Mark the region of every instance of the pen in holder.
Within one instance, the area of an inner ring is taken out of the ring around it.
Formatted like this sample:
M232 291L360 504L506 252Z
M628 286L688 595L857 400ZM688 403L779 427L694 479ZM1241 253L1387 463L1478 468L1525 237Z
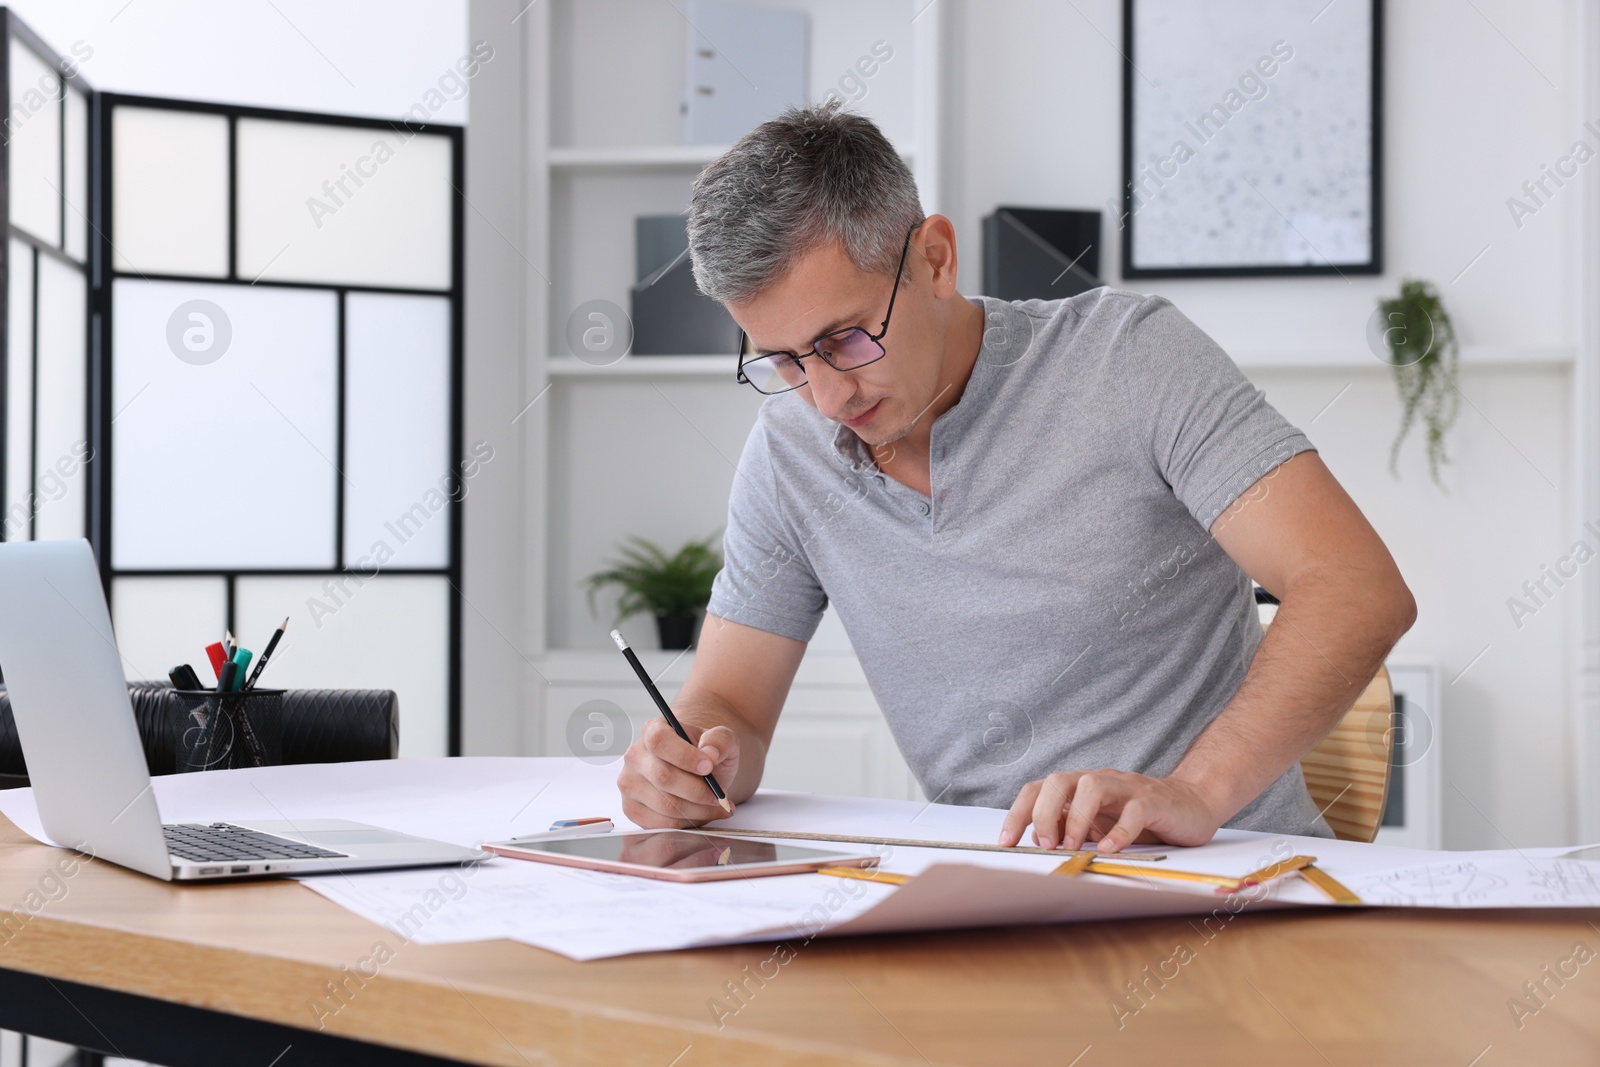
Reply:
M175 690L171 691L176 703L177 720L174 724L174 744L178 772L274 765L282 763L282 689L258 689L221 693L210 690Z

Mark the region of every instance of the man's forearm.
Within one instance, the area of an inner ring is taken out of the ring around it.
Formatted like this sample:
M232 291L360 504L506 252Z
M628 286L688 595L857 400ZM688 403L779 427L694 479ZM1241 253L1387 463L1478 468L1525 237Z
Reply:
M1320 571L1307 576L1286 593L1236 695L1191 746L1170 776L1192 784L1208 797L1223 823L1252 801L1326 735L1360 695L1398 639L1413 622L1415 607L1403 586L1374 585L1371 575L1353 571Z

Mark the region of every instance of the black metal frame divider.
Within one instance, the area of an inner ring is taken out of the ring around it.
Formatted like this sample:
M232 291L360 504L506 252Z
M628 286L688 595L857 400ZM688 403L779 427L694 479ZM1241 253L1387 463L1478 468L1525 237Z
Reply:
M447 297L450 309L449 453L452 471L461 471L463 421L464 129L456 125L373 119L96 92L82 74L6 8L0 6L0 97L7 120L15 113L10 87L12 37L31 49L62 77L60 162L61 230L57 247L10 223L12 193L10 127L0 141L0 217L7 221L7 238L24 242L32 252L25 264L11 262L8 240L0 257L0 422L8 409L10 361L25 357L38 369L38 256L48 255L86 275L84 428L92 451L83 471L88 480L84 533L96 549L107 594L120 575L219 577L225 581L227 622L233 626L235 584L243 576L332 576L355 573L344 556L344 497L342 480L336 481L334 569L119 570L112 566L112 362L113 282L120 277L200 283L312 289L335 293L337 304L337 463L345 463L345 303L350 291ZM422 133L447 136L451 146L451 209L450 284L447 290L241 279L236 276L237 168L234 134L240 118L364 128L407 136ZM229 124L228 277L126 274L113 269L112 168L111 118L116 107L125 105L226 116ZM213 1062L220 1049L268 1058L293 1045L299 1063L445 1064L440 1059L0 968L0 1026L18 1028L106 1053L120 1051L176 1064ZM462 503L454 497L447 499L450 544L445 568L393 568L393 574L442 576L448 583L448 753L460 752ZM83 93L87 107L87 244L84 264L67 256L69 211L66 193L68 80ZM10 274L20 268L33 272L32 326L25 352L9 332ZM38 373L32 377L28 537L34 536L38 445ZM8 441L0 431L0 508L13 499L15 487L6 485ZM98 1062L97 1053L80 1052L80 1063Z
M239 577L328 577L353 574L371 577L344 558L344 489L342 477L335 480L334 569L115 569L112 559L112 468L116 460L112 447L112 326L114 319L113 283L121 278L333 292L337 299L337 467L345 466L345 305L348 292L448 297L451 313L450 469L459 473L463 455L463 317L464 129L458 126L365 118L103 92L91 96L92 249L91 331L94 465L90 534L108 591L116 577L219 577L225 580L227 623L234 628L235 585ZM448 290L239 278L236 269L238 167L236 151L236 125L241 118L369 129L408 136L421 133L447 136L451 143L451 281ZM112 177L114 164L111 130L114 110L123 106L225 116L229 131L227 276L221 278L114 270ZM452 497L448 499L450 541L448 562L445 568L386 568L386 574L445 577L450 585L448 645L448 754L460 753L462 504Z
M4 38L0 43L0 96L5 133L0 138L0 219L5 219L7 240L0 258L0 366L0 428L9 409L10 365L19 356L32 362L31 428L27 536L34 537L36 511L38 431L37 393L38 387L38 255L46 254L86 276L86 282L92 290L93 240L88 243L86 262L79 263L66 254L68 208L65 194L67 81L73 82L85 95L92 108L95 92L74 63L59 55L8 8L0 7ZM17 102L11 99L11 65L10 40L15 37L34 52L62 79L62 92L55 104L60 110L62 133L58 162L61 199L59 244L53 247L37 236L11 224L11 122ZM10 240L21 240L32 250L26 268L33 274L31 328L26 353L18 353L10 335L10 273L22 265L10 262ZM13 486L7 485L9 435L0 431L0 509L13 499ZM85 398L85 426L92 432L94 424L91 388ZM92 314L84 322L86 352L93 353ZM87 159L92 183L95 161L91 154ZM74 71L69 79L63 75L68 68ZM0 524L10 518L0 514Z

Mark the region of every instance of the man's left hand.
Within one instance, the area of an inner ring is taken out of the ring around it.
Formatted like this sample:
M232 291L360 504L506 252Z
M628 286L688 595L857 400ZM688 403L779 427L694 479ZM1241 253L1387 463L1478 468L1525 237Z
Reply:
M1173 778L1160 778L1109 769L1059 772L1024 785L1004 821L998 842L1004 846L1016 846L1031 821L1035 843L1042 848L1080 849L1089 841L1098 841L1099 852L1115 852L1137 841L1193 846L1208 842L1225 819L1216 815L1208 798L1193 784Z

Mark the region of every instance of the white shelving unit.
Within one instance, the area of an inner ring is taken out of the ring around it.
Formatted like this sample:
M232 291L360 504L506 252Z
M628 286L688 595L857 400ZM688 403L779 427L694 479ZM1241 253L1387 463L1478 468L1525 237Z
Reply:
M575 377L598 378L623 376L630 377L722 377L730 381L734 380L735 366L733 354L719 355L647 356L626 356L613 363L602 365L588 363L570 356L554 357L548 360L546 371L552 377Z
M692 167L698 170L728 150L729 145L655 145L648 146L552 147L548 152L548 164L555 169L580 168L596 169L621 168Z
M721 531L739 456L762 397L734 380L734 354L624 357L603 367L574 357L567 343L568 318L583 304L604 300L626 313L634 270L634 218L685 212L694 176L729 146L682 144L680 111L691 33L686 8L653 0L553 0L528 8L529 131L526 252L537 275L527 308L533 405L526 410L530 447L527 568L529 602L545 606L526 634L538 675L525 706L535 710L522 735L551 754L567 753L566 718L587 699L611 699L641 722L650 707L606 639L613 601L602 596L591 617L580 579L600 568L626 534L638 534L670 547ZM929 210L937 203L940 12L920 0L752 0L809 14L810 99L857 84L848 77L880 41L893 52L846 99L878 122L911 164ZM783 743L769 785L896 796L917 796L840 628L830 617L813 642L780 728ZM648 651L657 643L650 619L633 618L621 627L635 646ZM674 692L690 659L686 656L662 680Z

